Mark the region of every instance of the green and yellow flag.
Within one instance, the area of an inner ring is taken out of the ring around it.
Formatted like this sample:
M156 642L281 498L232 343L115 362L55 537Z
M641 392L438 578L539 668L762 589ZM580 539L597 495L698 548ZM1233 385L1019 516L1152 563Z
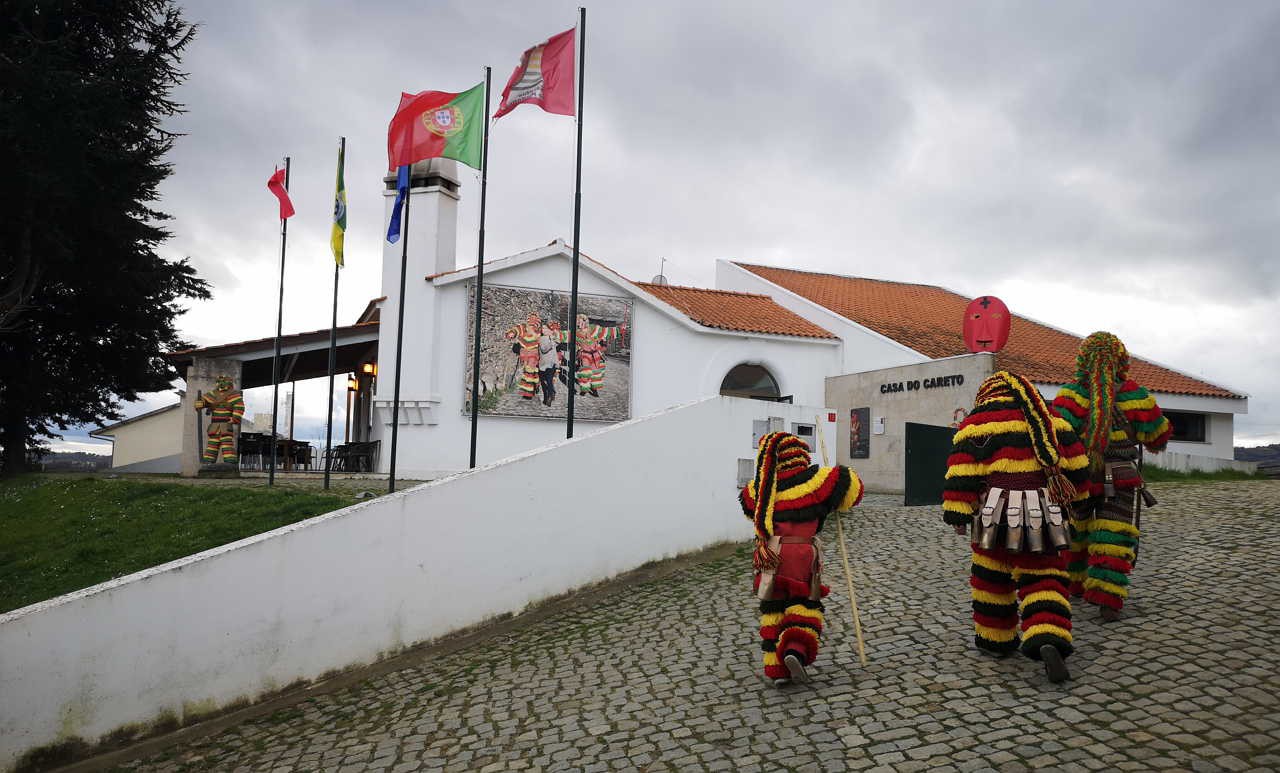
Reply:
M340 144L338 158L333 223L331 235L331 247L337 266L344 266L344 240L347 223L347 201L344 178L345 137Z

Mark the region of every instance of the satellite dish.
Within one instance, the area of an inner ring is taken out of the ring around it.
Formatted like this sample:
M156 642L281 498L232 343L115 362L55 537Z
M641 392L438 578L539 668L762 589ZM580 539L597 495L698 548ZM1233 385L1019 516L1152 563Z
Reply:
M655 285L664 286L669 285L669 281L665 276L661 274L657 274L652 278L651 283Z

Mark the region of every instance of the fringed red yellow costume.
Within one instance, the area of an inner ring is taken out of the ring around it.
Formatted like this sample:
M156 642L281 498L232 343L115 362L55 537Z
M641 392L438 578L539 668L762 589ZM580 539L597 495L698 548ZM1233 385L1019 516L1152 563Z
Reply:
M975 405L954 436L944 489L944 522L960 529L974 525L975 515L992 490L1016 493L1018 502L1035 500L1037 512L1053 504L1069 511L1070 505L1085 495L1076 489L1086 481L1088 461L1084 448L1068 423L1053 415L1033 385L1025 378L1002 370L983 381ZM984 547L973 541L970 583L976 647L1001 656L1020 648L1023 654L1037 661L1051 656L1056 663L1045 662L1051 679L1067 678L1063 661L1072 652L1071 615L1067 592L1066 552L1043 544L1039 553L1014 540L1015 549L1009 549L1008 530L1015 522L1001 523L994 546ZM1063 548L1067 547L1066 513L1060 515Z
M754 587L761 599L760 631L765 677L777 680L800 677L804 667L812 664L818 653L823 621L822 599L830 590L820 582L821 546L816 537L829 513L848 510L860 502L864 486L851 468L810 466L809 448L799 437L777 431L760 439L754 480L739 493L743 511L753 522L756 534ZM792 656L799 674L788 668L788 656Z
M235 431L242 421L246 408L241 391L235 389L233 380L229 376L219 375L216 379L216 389L200 396L194 403L195 410L204 411L210 415L205 448L201 460L207 464L217 463L220 458L223 463L234 464L238 462Z
M605 364L604 353L607 342L618 340L626 333L627 325L608 327L590 324L588 317L584 314L578 314L576 321L576 340L575 345L578 361L576 365L576 383L580 394L590 394L597 397L604 384ZM567 332L562 339L568 341Z
M525 324L517 324L508 329L505 334L505 338L514 340L519 347L517 353L522 373L518 382L518 391L522 399L532 400L539 383L539 346L541 334L541 321L538 314L530 313Z
M1095 332L1085 339L1078 354L1075 381L1061 388L1052 406L1080 434L1088 450L1091 474L1087 487L1088 498L1073 520L1073 543L1069 566L1072 596L1083 594L1086 601L1103 607L1104 620L1115 620L1126 599L1139 538L1140 496L1147 497L1138 464L1139 444L1155 453L1164 449L1173 431L1170 423L1146 389L1128 378L1129 357L1123 343L1111 333Z

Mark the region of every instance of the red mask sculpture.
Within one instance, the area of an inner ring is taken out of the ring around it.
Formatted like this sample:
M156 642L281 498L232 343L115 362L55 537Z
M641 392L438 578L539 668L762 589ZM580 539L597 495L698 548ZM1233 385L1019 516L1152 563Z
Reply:
M1007 306L999 299L993 296L982 296L971 301L966 308L963 326L963 336L967 349L971 352L997 352L1005 346L1009 336L1011 320Z

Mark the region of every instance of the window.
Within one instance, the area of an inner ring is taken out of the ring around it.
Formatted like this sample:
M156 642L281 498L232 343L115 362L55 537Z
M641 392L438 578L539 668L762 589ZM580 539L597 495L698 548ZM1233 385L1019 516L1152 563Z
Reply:
M1175 441L1196 442L1206 442L1206 415L1201 413L1194 413L1175 411L1165 411L1164 415L1169 419L1173 429L1171 439Z
M741 364L731 369L723 380L720 389L720 395L767 400L779 401L781 396L777 381L768 370L761 365Z

